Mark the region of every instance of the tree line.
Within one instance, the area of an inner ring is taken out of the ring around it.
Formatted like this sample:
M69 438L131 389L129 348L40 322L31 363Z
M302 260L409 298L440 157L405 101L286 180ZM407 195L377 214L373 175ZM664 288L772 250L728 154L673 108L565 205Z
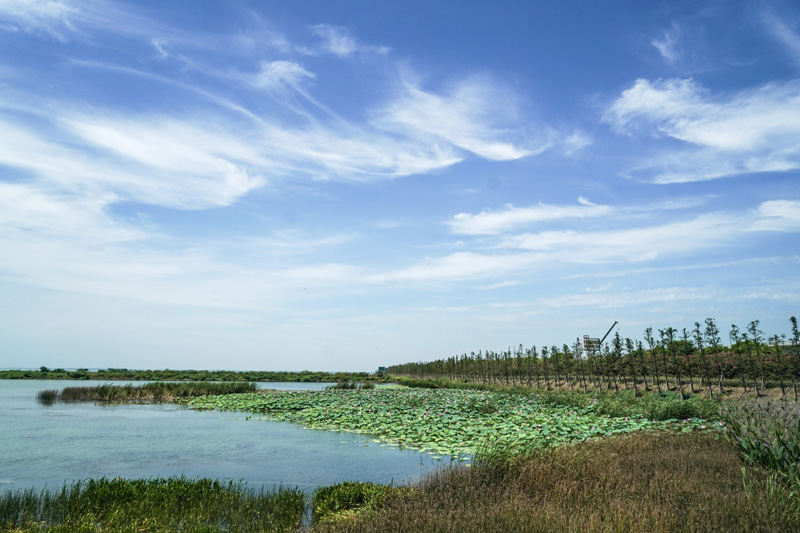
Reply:
M160 381L234 381L257 382L328 382L381 380L381 377L365 372L340 372L306 371L293 372L283 371L238 371L216 370L133 370L125 368L113 368L94 370L83 368L75 370L68 370L61 368L52 369L42 365L38 370L0 370L0 379L58 379L103 380Z
M655 331L651 327L645 328L642 341L621 337L618 330L610 341L601 344L577 340L571 345L518 347L498 352L482 350L427 362L416 362L394 365L387 368L387 375L427 379L446 379L511 386L516 385L550 389L609 390L632 389L636 390L677 391L682 395L704 391L711 396L724 393L727 388L736 387L759 397L766 388L780 387L783 398L790 394L798 400L797 383L800 379L800 334L796 317L791 316L791 335L777 334L767 337L761 329L759 320L753 320L743 330L733 324L728 333L728 344L724 343L718 326L713 318L706 318L703 323L695 322L693 328L679 330L669 327Z

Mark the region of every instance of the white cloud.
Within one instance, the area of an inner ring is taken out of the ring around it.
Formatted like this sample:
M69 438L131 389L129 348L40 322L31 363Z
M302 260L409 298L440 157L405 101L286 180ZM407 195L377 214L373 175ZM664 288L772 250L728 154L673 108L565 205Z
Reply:
M646 177L657 183L667 183L705 180L747 173L790 170L800 168L800 83L771 84L723 98L715 97L691 79L660 80L653 82L639 79L609 107L604 117L619 133L643 132L657 138L665 136L682 142L687 146L677 151L663 153L644 162L632 174Z
M34 131L0 119L0 163L30 173L39 181L75 193L88 190L97 196L111 192L118 195L120 200L134 200L165 206L191 209L229 205L250 190L263 184L262 178L248 175L247 164L259 162L259 156L248 147L206 125L198 126L172 121L159 121L152 123L142 120L121 119L83 115L63 119L59 124L63 129L53 124L50 131ZM73 134L68 144L55 141L66 134Z
M260 70L252 79L251 83L259 88L272 89L280 88L287 86L295 88L299 86L302 81L314 79L315 75L307 70L301 65L291 61L282 61L262 62Z
M62 240L90 242L99 245L106 245L141 240L146 236L145 232L129 227L121 226L106 214L106 208L117 200L113 193L100 196L83 195L79 196L55 196L35 186L0 182L0 225L7 236L13 234L21 239L35 235Z
M324 39L323 49L330 53L341 56L346 56L352 54L358 49L355 39L349 35L345 28L323 24L313 26L312 31Z
M76 29L72 21L76 17L81 18L81 12L75 7L74 2L54 0L0 0L0 21L5 21L5 29L13 31L18 28L31 33L46 33L61 41L67 41L69 35L74 33Z
M774 200L761 203L757 210L758 217L752 225L751 230L758 231L770 231L793 232L800 231L800 201L778 200Z
M503 211L485 211L478 214L461 213L457 214L447 223L454 233L469 235L489 235L501 233L521 225L528 225L540 222L574 218L587 218L607 215L612 212L611 207L593 204L584 198L579 198L579 205L573 206L558 206L541 204L532 207L520 208L509 206Z
M346 28L327 24L319 24L311 27L311 31L322 39L321 51L341 57L346 57L358 53L371 53L385 54L390 50L386 47L365 45L357 42L357 41ZM306 47L300 47L299 52L311 55L316 55L316 51Z
M677 24L673 23L670 29L664 31L662 37L653 39L651 43L659 52L666 62L673 65L680 57L680 52L678 49L678 42L680 38L681 31L679 26Z
M487 79L476 77L458 82L448 90L439 94L427 92L410 82L404 83L398 95L386 105L375 113L374 123L380 128L404 133L415 138L428 139L432 142L443 142L491 160L512 160L539 153L551 147L550 133L539 134L537 139L528 138L520 125L512 95Z
M458 252L439 258L429 258L415 265L380 274L370 275L365 278L366 282L377 283L383 283L395 281L426 282L431 281L461 281L478 279L515 272L535 262L539 257L533 254L485 254L470 252Z
M493 290L506 287L519 285L519 282L517 281L506 280L501 282L485 285L475 286L474 288L477 290Z
M547 253L552 260L583 263L623 261L628 262L651 261L660 258L684 255L728 245L752 231L800 231L800 202L781 200L762 202L756 209L742 214L720 213L707 213L688 220L676 221L654 226L598 231L581 232L572 230L547 231L508 236L500 244L500 248Z
M367 277L371 282L405 281L455 281L472 280L523 272L531 275L537 269L569 264L648 262L668 258L672 259L720 249L739 242L754 231L800 232L800 202L783 200L765 201L754 209L741 213L709 213L686 219L641 228L637 217L632 223L623 216L613 222L614 229L583 231L568 229L506 235L500 238L493 253L459 252L436 258L428 258L406 268ZM635 213L637 209L621 208L611 213ZM504 285L486 285L492 289Z
M737 230L738 218L725 215L708 214L700 216L688 221L681 221L650 227L616 230L580 232L572 230L549 231L508 237L499 245L503 248L512 248L527 251L547 252L556 260L585 263L616 261L645 261L692 252L718 246L732 230Z
M564 151L565 155L570 155L594 143L594 139L586 133L582 131L575 131L563 139Z

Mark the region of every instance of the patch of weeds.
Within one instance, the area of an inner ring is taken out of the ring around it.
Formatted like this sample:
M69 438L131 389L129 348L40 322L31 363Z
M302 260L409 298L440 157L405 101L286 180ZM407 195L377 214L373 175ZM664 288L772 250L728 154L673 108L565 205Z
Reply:
M314 494L312 500L312 516L315 523L335 521L353 517L359 513L380 508L390 496L400 491L409 489L399 488L366 482L343 482L333 485L319 488Z

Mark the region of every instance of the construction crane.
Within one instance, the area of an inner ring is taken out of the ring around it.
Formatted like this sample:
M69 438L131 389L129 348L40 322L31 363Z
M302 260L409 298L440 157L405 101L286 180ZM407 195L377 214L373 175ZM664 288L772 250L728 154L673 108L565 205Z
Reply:
M616 320L601 339L597 338L591 338L587 335L584 335L583 339L584 341L584 350L588 352L594 352L599 350L602 344L614 328L618 323Z

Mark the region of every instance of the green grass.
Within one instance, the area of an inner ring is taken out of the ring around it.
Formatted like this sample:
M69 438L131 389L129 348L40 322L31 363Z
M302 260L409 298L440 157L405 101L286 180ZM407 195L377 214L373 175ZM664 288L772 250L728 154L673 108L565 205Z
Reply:
M0 494L0 530L19 532L49 531L56 532L79 532L112 531L116 532L227 531L247 532L266 531L295 531L301 522L305 506L303 493L297 489L278 488L272 491L247 489L243 484L205 479L189 479L182 477L139 480L104 479L86 481L64 486L59 490L22 490Z
M380 509L389 497L410 490L406 487L394 487L371 483L347 481L333 485L319 488L314 493L311 501L313 521L317 524L351 519L364 512Z

